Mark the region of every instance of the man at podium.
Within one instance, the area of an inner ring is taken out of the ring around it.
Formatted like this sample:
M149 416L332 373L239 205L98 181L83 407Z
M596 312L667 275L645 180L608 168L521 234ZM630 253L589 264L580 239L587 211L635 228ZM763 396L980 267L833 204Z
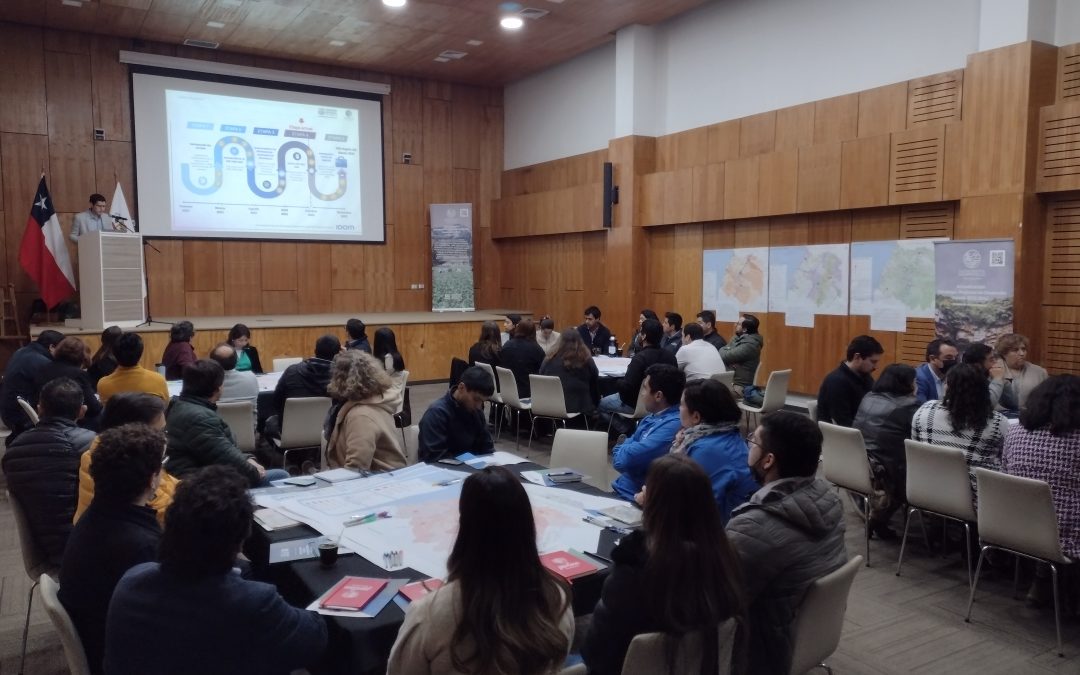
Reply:
M122 231L117 228L112 220L107 214L106 201L105 197L96 193L89 197L90 208L75 215L69 237L73 242L77 242L82 235L90 232L103 231Z

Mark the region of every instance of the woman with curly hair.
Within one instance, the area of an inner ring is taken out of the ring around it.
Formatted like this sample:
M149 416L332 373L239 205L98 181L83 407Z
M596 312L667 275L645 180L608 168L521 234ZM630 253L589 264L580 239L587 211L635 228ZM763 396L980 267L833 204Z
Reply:
M197 359L191 340L195 334L195 329L191 321L183 320L173 325L170 329L170 341L163 353L161 363L165 368L165 380L178 380L182 378L184 368L194 363Z
M995 351L1004 363L1004 378L1007 387L1013 391L1020 409L1024 408L1028 398L1035 388L1048 378L1048 373L1044 368L1028 361L1029 340L1023 335L1010 333L1000 337L995 344Z
M327 446L327 461L330 466L369 470L387 470L405 467L407 462L401 443L401 436L395 426L393 415L400 405L403 393L376 358L359 350L348 350L337 355L332 364L328 393L333 397L344 401L336 413Z
M912 421L912 440L963 450L969 469L969 476L974 496L977 487L973 470L976 466L999 471L1003 446L1008 430L1008 421L1002 414L993 410L985 372L982 367L972 364L961 364L950 369L946 375L944 400L928 400L916 412Z

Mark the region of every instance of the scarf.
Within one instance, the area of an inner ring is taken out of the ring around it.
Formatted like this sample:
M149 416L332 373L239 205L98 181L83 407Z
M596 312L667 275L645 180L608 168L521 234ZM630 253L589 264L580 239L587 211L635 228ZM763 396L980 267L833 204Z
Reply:
M684 454L691 445L696 441L702 438L727 432L738 429L738 423L709 424L705 423L701 423L682 430L682 434L681 441L677 440L673 442L670 451L671 453Z

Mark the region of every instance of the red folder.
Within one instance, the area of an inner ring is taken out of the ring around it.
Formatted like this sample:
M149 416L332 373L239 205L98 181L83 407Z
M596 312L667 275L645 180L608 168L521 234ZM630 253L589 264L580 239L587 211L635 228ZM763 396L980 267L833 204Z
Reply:
M388 583L388 579L380 579L346 576L335 586L322 602L320 608L327 609L354 611L359 611L375 597Z
M433 578L407 584L400 588L398 592L408 600L412 602L436 590L445 584L443 580Z
M595 573L599 568L587 561L566 551L556 551L539 556L542 564L550 571L568 581Z

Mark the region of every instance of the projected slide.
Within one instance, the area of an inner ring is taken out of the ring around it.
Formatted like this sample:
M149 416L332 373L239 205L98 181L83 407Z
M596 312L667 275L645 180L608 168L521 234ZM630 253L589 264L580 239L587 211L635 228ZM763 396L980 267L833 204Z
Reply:
M276 102L172 89L165 91L168 122L172 228L177 234L187 231L233 231L242 226L265 233L296 233L298 222L306 235L361 234L361 217L358 112L355 108Z

